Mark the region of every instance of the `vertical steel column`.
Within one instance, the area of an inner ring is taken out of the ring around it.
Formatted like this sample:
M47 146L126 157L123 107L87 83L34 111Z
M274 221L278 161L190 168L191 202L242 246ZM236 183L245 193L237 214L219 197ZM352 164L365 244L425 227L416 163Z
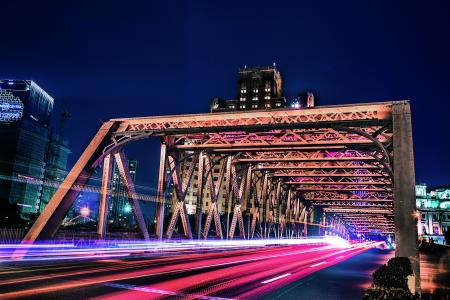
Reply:
M108 215L108 202L110 185L111 173L112 165L111 154L109 154L104 157L103 164L103 169L102 182L100 199L99 208L98 222L97 227L97 232L100 239L104 239L106 234L107 223Z
M198 170L197 175L198 175L197 182L197 189L196 214L196 224L197 238L201 240L202 222L202 218L203 214L202 210L203 206L203 195L204 163L204 153L200 151L199 156Z
M413 147L411 117L409 102L404 101L394 103L392 107L393 128L394 178L394 196L395 200L394 204L395 226L396 239L397 245L395 255L401 257L408 257L411 261L415 278L415 283L416 291L420 292L420 265L418 247L417 222L415 219L416 205L415 182Z
M164 219L165 209L165 194L166 182L165 178L166 174L166 153L167 145L162 141L160 151L160 162L159 171L157 196L156 219L156 235L159 240L162 240L163 236Z
M233 199L231 192L231 183L232 185L231 176L231 168L232 156L228 156L227 158L226 165L226 176L225 180L226 188L225 196L227 217L226 224L226 238L229 239L229 232L230 226L229 228L230 223L229 222L231 210L232 209Z
M276 226L276 238L279 238L280 219L280 212L281 194L281 180L279 180L277 184L276 196L274 208L275 212L274 218Z
M245 233L243 221L242 205L245 192L244 193L244 189L246 181L246 177L251 176L249 170L243 172L240 182L238 182L238 178L236 172L235 165L231 164L231 174L233 177L232 184L234 200L234 211L229 233L229 238L233 240L235 229L236 223L238 223L241 238L245 238Z
M210 188L211 198L211 203L206 220L203 234L205 239L207 238L209 231L212 217L214 220L217 234L222 240L223 236L222 233L222 229L220 219L218 212L217 202L220 191L221 186L223 182L223 179L225 175L226 164L223 163L217 180L217 185L214 181L213 166L211 162L211 158L208 156L206 156L206 167L208 170L207 174Z
M262 209L262 217L260 212L260 225L263 221L264 223L264 232L265 233L261 232L261 235L265 237L266 236L267 222L267 215L266 217L267 211L267 199L268 179L268 174L267 171L264 175L263 183L262 188L261 197ZM262 232L262 228L261 226L261 230Z
M186 193L190 183L192 176L194 172L197 158L194 159L189 167L183 180L181 180L179 168L178 164L173 156L169 155L168 157L169 167L172 173L172 177L176 196L177 200L166 234L169 239L170 239L172 235L179 215L181 218L182 224L185 235L187 238L192 239L192 234L188 217L185 202Z
M308 227L307 229L308 223L308 212L305 207L304 225L304 236L307 237L307 235Z
M144 239L147 240L149 239L149 236L141 208L140 208L137 195L135 189L134 185L132 181L128 167L127 160L124 153L121 151L114 154L115 160L120 174L123 182L127 190L128 194L131 199L131 204L136 222Z
M289 239L290 235L290 231L291 215L291 205L292 191L289 187L288 190L288 192L286 209L285 214L286 231L286 235ZM289 225L289 229L288 227Z

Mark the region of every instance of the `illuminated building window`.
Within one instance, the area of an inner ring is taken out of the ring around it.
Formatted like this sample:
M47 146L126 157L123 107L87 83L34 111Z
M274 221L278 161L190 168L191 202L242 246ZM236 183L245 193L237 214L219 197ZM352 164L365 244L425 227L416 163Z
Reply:
M270 108L271 107L270 103L266 103L265 106L266 108Z
M282 106L281 105L281 103L276 103L275 105L278 107Z
M259 91L259 90L255 88L254 90L253 88L253 91L254 93L258 93Z
M242 97L241 96L240 101L246 101L246 98L244 97Z
M234 109L235 107L235 105L230 105L229 108Z
M251 99L254 101L258 101L258 97L256 96L255 96Z
M270 95L266 95L264 98L264 99L269 100L270 99Z
M252 104L252 108L258 108L258 104Z
M246 94L246 89L241 89L241 94Z
M241 105L240 107L241 109L245 109L246 107L246 105Z

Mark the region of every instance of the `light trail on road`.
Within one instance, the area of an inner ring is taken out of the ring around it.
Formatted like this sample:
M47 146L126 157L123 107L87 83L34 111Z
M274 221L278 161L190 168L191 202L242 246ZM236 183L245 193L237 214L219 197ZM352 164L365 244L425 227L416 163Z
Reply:
M79 297L96 297L100 299L157 299L175 295L184 298L212 299L235 298L256 298L319 270L340 262L380 244L378 243L365 243L345 244L332 239L309 239L293 241L269 241L253 243L249 241L242 241L241 247L236 240L233 245L224 241L207 241L192 248L192 242L181 243L168 247L166 252L158 250L157 254L141 252L137 253L131 252L153 249L154 245L146 243L129 243L121 245L120 251L130 251L126 257L88 259L63 262L53 261L54 256L30 261L17 261L11 260L5 263L5 267L13 267L7 271L0 273L0 299L27 297L39 295L51 298L55 298L82 293ZM64 250L70 252L78 249L66 248L52 249L63 256L69 257ZM109 247L101 247L103 255L108 252Z

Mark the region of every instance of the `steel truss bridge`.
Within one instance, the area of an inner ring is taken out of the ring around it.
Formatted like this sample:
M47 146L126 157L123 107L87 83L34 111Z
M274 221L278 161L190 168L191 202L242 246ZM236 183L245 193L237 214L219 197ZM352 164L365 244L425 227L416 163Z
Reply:
M261 230L258 237L280 237L302 229L304 235L315 208L324 212L328 219L323 225L333 222L339 234L360 233L396 236L396 255L410 257L418 280L417 229L415 215L415 182L411 124L409 101L390 102L320 107L304 109L280 109L272 110L116 119L112 119L104 123L58 189L43 212L23 240L29 243L39 239L49 239L55 234L66 214L96 168L103 167L98 226L99 238L105 237L112 164L115 160L129 196L135 218L144 239L150 238L129 172L123 147L129 143L152 137L160 138L161 143L156 220L156 237L170 239L180 218L185 237L193 238L185 202L188 188L196 176L197 213L196 224L197 235L208 238L212 220L219 238L256 238L255 231L258 226ZM222 225L218 210L218 193L225 186L226 210L231 213L231 220L227 220L226 233L222 232ZM169 225L164 229L165 203L173 199L166 196L172 186L176 201L173 206ZM204 195L207 190L212 196L204 227L201 220ZM243 212L250 212L250 226L244 226ZM218 175L211 172L214 166L220 166Z

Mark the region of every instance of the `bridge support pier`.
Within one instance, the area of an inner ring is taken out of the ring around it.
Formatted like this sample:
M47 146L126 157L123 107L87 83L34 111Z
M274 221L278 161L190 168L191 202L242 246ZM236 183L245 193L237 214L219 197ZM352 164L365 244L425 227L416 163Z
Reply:
M415 279L415 291L420 293L420 265L418 247L417 225L416 216L415 179L413 149L411 118L410 107L408 101L394 103L392 111L393 125L393 147L394 159L393 163L394 169L394 208L395 224L396 250L395 255L399 257L408 257L411 262Z
M159 172L157 196L156 220L156 235L160 241L163 239L163 234L165 202L166 174L166 163L167 159L166 154L166 148L167 148L166 144L162 142L160 152L160 163Z

